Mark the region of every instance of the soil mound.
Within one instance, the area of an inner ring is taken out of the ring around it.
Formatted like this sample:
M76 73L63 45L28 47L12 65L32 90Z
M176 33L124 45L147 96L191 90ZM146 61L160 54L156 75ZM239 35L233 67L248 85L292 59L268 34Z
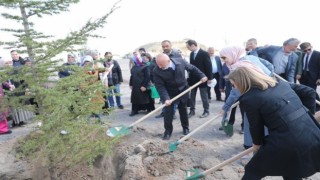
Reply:
M164 141L160 139L160 136L147 132L143 129L137 128L134 132L126 137L124 142L117 147L117 153L115 161L118 171L116 179L126 180L133 179L163 180L164 179L185 179L186 175L185 171L196 168L202 171L206 170L223 161L219 155L215 150L196 140L191 138L179 145L174 152L169 152L169 141ZM208 179L240 179L243 174L243 168L236 167L230 166L225 168L206 177ZM149 136L159 136L157 139L153 138L154 139L146 138Z

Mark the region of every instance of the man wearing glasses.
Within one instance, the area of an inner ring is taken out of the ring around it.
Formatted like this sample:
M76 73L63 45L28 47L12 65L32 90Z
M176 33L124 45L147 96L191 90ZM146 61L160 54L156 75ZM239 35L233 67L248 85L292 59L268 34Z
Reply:
M303 55L300 63L298 63L296 79L302 84L312 88L316 90L317 89L317 85L320 85L320 52L312 49L311 43L307 42L304 42L300 44L300 48L303 52ZM317 93L317 100L319 100L319 96ZM319 108L317 105L317 110L319 110Z

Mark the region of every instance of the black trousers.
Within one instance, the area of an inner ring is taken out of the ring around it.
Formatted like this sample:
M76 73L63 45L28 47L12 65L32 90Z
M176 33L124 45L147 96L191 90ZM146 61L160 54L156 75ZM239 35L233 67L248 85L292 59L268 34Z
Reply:
M208 96L207 87L197 87L191 90L190 99L190 111L193 111L194 113L195 109L196 101L197 89L199 89L202 102L204 110L203 112L205 112L209 113L209 100Z
M229 124L232 125L234 124L235 120L235 116L237 107L236 107L232 109L230 113L232 113L230 115Z
M316 91L316 100L320 101L320 98L316 90L317 90L317 86L316 82L312 81L312 79L309 71L303 71L303 73L300 80L299 81L300 83L313 89ZM319 111L320 109L320 107L317 103L316 105L316 111Z
M171 134L173 130L173 126L172 124L174 112L174 104L169 105L171 106L166 106L164 112L164 127L166 131L166 132ZM187 111L187 102L179 101L178 101L178 109L180 117L181 124L183 129L189 129L189 123Z

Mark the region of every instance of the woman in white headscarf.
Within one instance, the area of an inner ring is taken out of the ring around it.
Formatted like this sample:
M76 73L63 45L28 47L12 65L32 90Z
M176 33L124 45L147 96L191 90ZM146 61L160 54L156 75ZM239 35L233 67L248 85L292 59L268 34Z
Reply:
M231 46L223 48L220 52L220 57L226 64L230 70L231 71L239 67L243 66L255 69L264 73L270 76L274 75L273 74L274 68L272 64L265 60L255 56L251 55L246 55L246 52L244 48L236 46ZM236 89L232 89L229 96L226 100L223 109L226 113L227 112L229 111L231 106L238 100L240 96L240 92ZM245 113L243 114L244 124L244 128L243 126L244 134L244 148L248 148L252 146L252 139L249 130L249 126L247 117Z

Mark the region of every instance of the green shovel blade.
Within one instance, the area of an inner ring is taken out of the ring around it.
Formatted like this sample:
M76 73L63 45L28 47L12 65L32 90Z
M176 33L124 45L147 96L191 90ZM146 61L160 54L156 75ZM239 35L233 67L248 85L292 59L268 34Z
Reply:
M229 124L228 113L225 113L221 122L221 125L223 129L227 136L228 135L230 137L234 136L233 135L233 125Z
M233 135L233 125L229 124L225 125L227 126L223 126L224 132L230 137L234 136Z
M204 174L200 173L200 170L198 169L193 169L191 170L187 170L186 173L186 178L187 176L186 180L199 180L199 179L204 177Z
M115 127L113 127L108 129L106 133L109 137L123 136L126 135L130 133L130 129L123 125Z
M172 142L170 143L169 144L169 151L172 152L176 150L178 145L181 143L176 142Z

